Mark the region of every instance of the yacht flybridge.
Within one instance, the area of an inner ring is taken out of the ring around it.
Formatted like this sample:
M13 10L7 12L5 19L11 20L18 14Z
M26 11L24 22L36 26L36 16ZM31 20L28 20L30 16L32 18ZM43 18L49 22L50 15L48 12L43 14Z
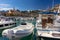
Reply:
M14 37L14 40L16 39L17 40L18 37L18 39L24 37L25 37L29 35L33 32L34 26L32 23L27 23L29 22L23 23L25 22L22 23L18 26L14 28L4 30L2 33L2 36L5 37L10 38L8 39L13 39Z

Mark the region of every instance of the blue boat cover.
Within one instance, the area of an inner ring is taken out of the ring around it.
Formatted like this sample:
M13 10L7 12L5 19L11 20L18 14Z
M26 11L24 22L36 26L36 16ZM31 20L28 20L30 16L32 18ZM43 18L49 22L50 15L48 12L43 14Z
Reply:
M53 12L39 12L39 14L55 14L55 15L59 13Z

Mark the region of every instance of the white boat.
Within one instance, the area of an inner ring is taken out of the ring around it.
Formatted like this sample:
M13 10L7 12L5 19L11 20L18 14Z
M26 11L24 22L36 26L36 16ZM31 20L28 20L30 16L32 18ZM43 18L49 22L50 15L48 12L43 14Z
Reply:
M16 24L13 20L5 19L0 19L0 29L10 28L11 27L16 25Z
M36 28L37 30L42 28L42 19L41 21L42 15L40 13L39 16L36 21Z
M48 31L44 30L46 31L38 31L38 37L40 37L42 39L40 40L45 39L43 40L47 39L50 40L48 39L53 40L60 40L60 32L58 31Z
M42 23L41 19L40 19L36 21L36 28L37 30L42 28Z
M5 17L0 17L0 36L2 36L2 32L3 30L15 27L16 23L12 20L9 19Z
M37 28L37 36L39 36L40 38L43 38L44 40L48 39L48 40L51 39L52 40L52 39L55 40L55 39L59 39L60 40L60 16L57 15L53 23L54 24L46 27L46 28L42 28L42 26L41 26L42 24L40 24L40 26L37 25L36 28ZM37 24L40 22L37 22ZM41 22L40 23L41 23Z
M10 39L17 38L21 38L29 35L33 32L34 28L34 25L31 23L20 23L22 24L14 28L4 30L2 33L2 36L5 37L9 38Z

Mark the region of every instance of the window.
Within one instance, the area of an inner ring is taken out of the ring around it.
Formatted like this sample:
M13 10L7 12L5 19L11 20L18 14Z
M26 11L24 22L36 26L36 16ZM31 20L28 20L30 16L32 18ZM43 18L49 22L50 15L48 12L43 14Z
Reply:
M3 25L0 25L0 27L3 27Z
M10 23L10 25L14 25L16 23Z
M8 24L5 24L5 26L8 26Z

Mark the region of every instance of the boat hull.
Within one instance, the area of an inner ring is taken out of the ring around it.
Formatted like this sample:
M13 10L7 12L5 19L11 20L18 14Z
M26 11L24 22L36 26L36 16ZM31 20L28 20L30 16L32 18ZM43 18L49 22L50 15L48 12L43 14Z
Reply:
M7 31L7 33L8 34L2 37L6 37L10 39L10 40L15 39L13 40L18 39L18 40L21 39L23 40L23 38L26 39L24 38L28 37L29 40L29 37L28 36L32 36L34 28L29 29L31 30L25 32L21 32L10 34L11 32L9 30L11 29L4 30L6 31L3 32ZM8 32L8 30L10 32L9 34ZM20 31L20 30L19 29L19 31Z
M14 38L9 40L28 40L26 39L31 40L33 40L33 31L32 33L28 35L21 38Z
M38 40L60 40L60 37L58 36L59 35L59 32L60 34L60 32L54 31L49 32L51 31L37 31L37 33L38 37L37 35ZM54 34L54 36L53 37L52 33L56 33ZM58 34L58 35L56 35L55 34Z
M38 40L60 40L60 39L56 38L46 37L42 36L38 36Z

